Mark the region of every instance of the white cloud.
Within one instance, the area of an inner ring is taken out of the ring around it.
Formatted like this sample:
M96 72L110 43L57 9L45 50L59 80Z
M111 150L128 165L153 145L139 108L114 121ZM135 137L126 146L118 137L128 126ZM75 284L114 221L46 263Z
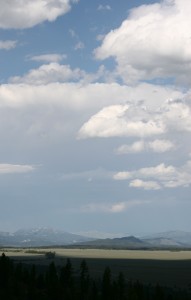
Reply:
M164 102L166 98L182 98L185 96L181 92L165 87L161 87L145 84L132 87L115 83L87 83L86 78L83 77L83 71L77 72L68 67L53 63L40 68L30 72L22 77L14 78L19 83L2 84L0 87L0 137L4 137L6 133L13 134L26 142L30 138L40 139L46 143L62 137L89 137L90 133L94 136L103 136L103 128L105 136L119 136L131 134L136 134L136 137L140 137L140 134L145 134L144 130L144 126L135 132L130 131L129 124L135 123L148 124L149 120L153 120L157 124L163 123L167 130L173 130L173 141L177 142L176 138L178 133L178 143L180 150L184 148L190 152L189 141L189 136L187 139L187 144L186 149L181 142L181 138L184 137L184 142L189 131L184 131L184 135L179 134L179 128L175 127L176 121L166 116L166 112L173 106L171 102ZM97 112L101 112L98 119L99 124L92 123L93 129L88 126L85 132L81 131L79 136L79 129L84 128L84 124L93 116L97 115ZM189 114L182 121L182 130L189 129ZM80 82L76 79L77 82L58 82L57 80L70 80L75 77L82 75ZM146 141L151 142L152 135L147 135ZM52 72L50 66L58 66ZM158 140L164 140L160 134ZM57 78L56 82L52 82L56 76ZM179 108L179 113L181 113L181 104ZM87 141L80 141L81 145ZM172 121L174 126L170 126ZM181 123L178 118L177 122Z
M58 63L64 59L65 59L68 57L64 54L58 54L50 53L48 54L44 54L30 57L29 59L34 61L41 62L51 62L49 63L53 62Z
M157 139L149 142L141 140L137 141L132 144L126 144L121 146L116 150L117 154L139 153L141 152L148 151L152 151L158 153L162 153L175 149L175 146L171 141L167 140Z
M175 146L171 141L167 140L161 140L157 139L148 143L148 148L152 150L154 152L162 153L165 152L175 149Z
M121 171L123 172L119 172L115 174L114 174L113 178L116 180L126 180L132 177L131 172L125 171Z
M29 107L29 104L39 106L44 105L48 107L50 105L65 107L65 109L76 111L87 111L89 116L95 111L101 109L101 107L108 105L110 103L114 103L117 101L123 101L129 91L117 84L104 84L100 83L92 84L88 84L84 85L80 83L62 83L54 82L46 85L44 84L40 85L30 84L23 83L26 81L24 76L24 81L20 80L21 83L15 84L2 84L0 87L0 96L1 100L0 107L11 107L9 108L17 107Z
M8 50L12 49L16 47L17 41L13 40L3 40L5 41L1 40L0 41L0 49L7 50Z
M176 99L185 97L184 93L178 90L171 88L149 84L141 84L132 87L125 85L121 85L117 83L99 83L91 84L87 82L65 83L59 82L58 80L68 80L71 78L89 75L82 70L78 69L73 69L67 65L62 65L55 63L51 63L31 70L23 76L13 77L9 81L14 80L18 82L13 84L3 84L0 86L1 106L10 106L25 105L30 103L34 103L38 104L42 102L47 104L51 102L56 103L60 102L72 106L74 102L76 106L81 106L84 102L83 109L89 111L91 117L91 112L94 113L109 105L130 103L131 107L133 102L132 113L139 113L140 109L145 113L144 107L148 107L153 115L155 113L160 114L159 109L163 104L167 98ZM57 81L51 73L55 72L57 74ZM94 107L94 110L90 111L90 107ZM102 74L102 70L98 71ZM42 83L39 86L38 82Z
M149 189L154 189L165 188L188 187L191 183L191 163L189 160L186 164L180 167L175 167L171 165L167 166L163 163L158 165L154 167L141 168L141 169L129 172L129 171L120 172L116 173L113 177L114 180L127 180L131 179L129 186L138 188Z
M111 10L111 6L109 5L102 5L100 4L97 9L98 10Z
M6 0L1 0L0 21L0 28L7 29L11 28L18 29L29 28L41 23L45 21L50 21L50 22L54 21L58 17L66 13L70 10L72 3L78 2L78 0L18 0L17 1L13 0L8 1Z
M23 173L27 173L35 170L35 167L30 165L22 165L6 164L0 164L0 174L6 174Z
M149 177L168 178L170 175L170 177L175 174L176 174L176 168L172 166L167 166L163 163L159 165L158 165L155 167L142 168L139 170L139 174L143 175L141 176Z
M161 106L158 102L158 107L147 107L144 100L136 103L136 102L123 105L115 105L106 107L91 117L81 128L79 132L79 137L82 138L105 137L103 138L112 137L130 136L139 137L146 137L165 134L168 132L191 132L191 111L190 98L187 103L182 100L164 100ZM159 153L162 146L160 142L156 142L147 146L155 151L158 147ZM166 149L173 146L168 143L165 146L163 140L163 144Z
M20 78L20 83L10 84L4 84L0 85L0 134L1 140L9 140L14 139L17 135L17 144L21 143L25 148L30 144L36 145L40 143L44 145L50 144L53 145L57 141L59 144L64 138L75 139L78 131L81 126L90 116L103 107L109 104L123 101L127 92L126 87L124 88L117 84L109 84L97 83L93 84L77 83L61 83L57 82L45 84L42 76L42 84L36 85L38 77L30 80L30 84L24 83L25 78ZM27 76L26 80L29 80Z
M53 63L41 65L38 69L33 69L31 70L25 75L23 77L17 76L10 78L10 82L15 83L22 83L35 85L39 85L48 84L54 82L61 82L72 81L72 80L76 81L85 76L85 72L79 69L76 69L72 70L69 65L60 65L60 64L56 62L51 62Z
M94 73L87 73L83 70L78 68L74 69L71 68L70 65L64 65L57 62L51 62L48 64L44 64L40 66L40 67L36 69L32 69L22 76L16 76L9 78L9 82L13 83L17 83L33 85L46 85L51 83L74 82L80 83L84 85L91 82L95 82L104 75L105 71L105 67L101 65L98 70ZM55 55L41 55L30 59L38 61L58 60L62 57Z
M157 116L152 119L147 113L140 110L142 114L135 114L137 108L131 107L128 105L115 105L106 107L90 118L81 128L79 132L79 138L102 137L127 136L149 136L161 134L166 131L165 127L161 120L157 118ZM145 114L148 118L143 118Z
M183 103L183 101L167 101L161 108L162 113L163 111L163 120L166 124L168 126L169 130L182 132L180 131L186 131L191 132L191 117L190 119L191 113L191 107L190 98L188 102L189 103Z
M118 154L136 153L139 153L145 150L145 144L143 140L139 140L141 141L134 142L133 144L129 145L123 145L118 148L117 151Z
M159 184L157 182L153 181L145 181L138 179L134 179L136 180L132 180L129 185L130 187L139 188L143 188L145 190L159 190L161 188Z
M187 0L176 0L172 1L164 0L159 3L139 6L131 11L127 19L122 23L120 27L109 32L105 37L101 46L95 50L95 55L97 59L105 59L110 57L114 57L117 63L117 72L122 77L125 82L129 82L148 79L169 77L186 84L191 82L191 38L191 20L190 16L191 8L191 3Z

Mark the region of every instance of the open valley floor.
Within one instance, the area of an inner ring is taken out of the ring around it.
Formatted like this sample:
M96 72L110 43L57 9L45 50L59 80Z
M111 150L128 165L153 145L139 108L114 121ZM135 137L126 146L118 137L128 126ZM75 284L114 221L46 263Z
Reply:
M113 277L118 276L119 272L123 272L126 279L134 281L138 280L143 283L154 285L158 283L164 286L187 288L191 288L191 251L157 251L135 250L117 250L95 249L67 249L63 248L23 249L2 249L0 250L15 261L27 264L34 264L43 268L45 268L53 261L57 266L61 266L65 264L67 259L70 258L74 272L78 273L82 260L85 259L87 263L91 277L98 278L102 275L105 268L109 265ZM47 258L46 253L50 253L48 252L55 253L55 258Z

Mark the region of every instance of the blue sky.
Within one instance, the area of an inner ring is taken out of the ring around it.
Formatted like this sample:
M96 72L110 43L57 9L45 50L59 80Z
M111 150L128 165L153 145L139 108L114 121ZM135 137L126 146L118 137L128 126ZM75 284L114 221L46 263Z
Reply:
M12 1L0 0L1 7L0 16L0 134L1 141L0 154L0 230L5 231L41 226L58 228L73 232L102 232L138 235L176 229L191 231L191 221L189 213L191 209L190 195L191 191L191 100L190 93L191 71L191 23L190 18L191 4L186 0L142 1L110 0L106 1L66 0L44 0Z

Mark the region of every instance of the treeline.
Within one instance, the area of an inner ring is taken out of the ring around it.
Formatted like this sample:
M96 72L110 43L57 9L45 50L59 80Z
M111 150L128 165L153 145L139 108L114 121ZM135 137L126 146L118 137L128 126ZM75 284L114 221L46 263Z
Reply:
M170 289L162 287L158 285L154 287L144 285L137 281L135 282L126 281L123 273L119 273L118 277L112 278L110 267L106 267L101 278L91 278L89 274L88 267L86 261L82 260L78 272L74 271L71 262L68 258L64 266L58 267L52 261L47 268L39 270L35 265L30 266L19 263L15 263L4 254L0 258L0 299L7 300L80 300L187 300L191 299L190 295L188 291Z

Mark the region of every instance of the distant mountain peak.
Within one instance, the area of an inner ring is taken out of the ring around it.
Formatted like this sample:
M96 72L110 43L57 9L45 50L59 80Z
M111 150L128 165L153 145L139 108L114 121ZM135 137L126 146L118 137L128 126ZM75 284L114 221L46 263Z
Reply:
M59 230L55 230L51 228L43 227L37 227L39 228L22 229L18 230L11 235L10 234L6 234L0 233L0 246L15 246L19 247L20 246L24 247L24 246L28 247L43 246L55 246L68 245L90 240L89 238L74 234L65 231Z

